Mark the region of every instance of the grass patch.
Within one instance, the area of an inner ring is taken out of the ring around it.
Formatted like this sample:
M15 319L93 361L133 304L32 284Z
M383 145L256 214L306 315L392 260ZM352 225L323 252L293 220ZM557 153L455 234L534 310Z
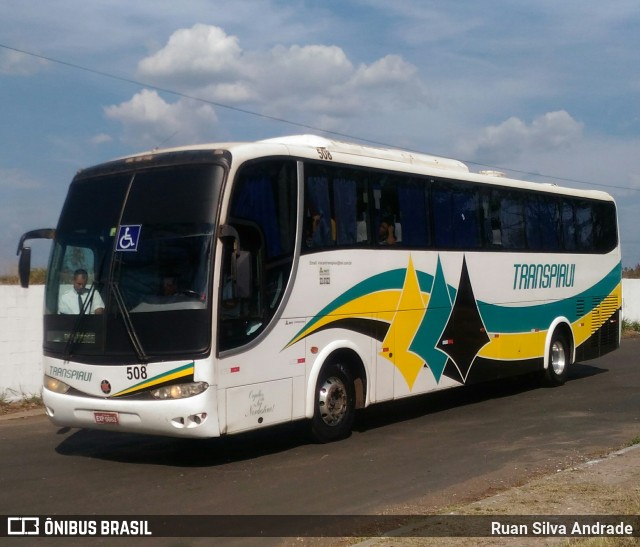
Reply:
M637 436L631 439L627 445L627 447L630 447L635 445L640 444L640 435Z
M622 334L627 337L640 335L640 321L629 321L625 319L622 324Z
M41 408L42 406L42 397L38 394L29 394L19 393L12 389L8 389L0 393L0 415L3 415L18 412Z
M30 284L37 285L41 285L45 283L47 272L47 268L33 268L30 273ZM19 278L17 274L9 274L7 275L0 275L0 285L19 285L20 283Z

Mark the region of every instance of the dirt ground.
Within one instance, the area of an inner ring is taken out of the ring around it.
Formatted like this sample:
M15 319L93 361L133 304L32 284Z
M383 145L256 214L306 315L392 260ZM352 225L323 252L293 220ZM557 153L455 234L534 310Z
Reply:
M501 516L516 515L630 515L635 516L634 523L638 524L640 512L640 444L636 444L599 459L590 461L534 480L522 486L511 488L492 496L463 506L450 508L437 513L445 515L490 515L498 522ZM465 538L421 537L429 535L429 527L433 525L433 519L417 519L413 522L387 533L385 537L365 539L342 543L362 547L485 546L516 545L520 546L561 545L623 546L630 545L640 545L639 530L635 527L636 537L592 538L542 537L481 537ZM406 514L425 512L423 508L405 508ZM583 523L592 523L589 518Z
M32 398L16 401L11 401L11 402L0 399L0 416L11 415L13 418L16 414L27 413L31 411L37 411L42 408L42 403L40 399L32 397Z
M352 539L330 542L319 540L301 543L305 545L376 547L421 547L425 546L468 547L475 546L488 547L508 545L529 546L564 545L598 547L611 547L640 545L640 453L640 439L629 440L638 443L595 460L570 466L555 473L534 479L522 486L509 488L495 495L463 505L432 511L425 507L409 506L401 508L399 512L406 514L499 516L538 515L570 516L599 515L629 515L634 517L634 537L435 537L429 537L429 527L433 525L432 516L423 518L418 517L412 522L387 532L384 537ZM639 331L625 332L625 338L640 337Z

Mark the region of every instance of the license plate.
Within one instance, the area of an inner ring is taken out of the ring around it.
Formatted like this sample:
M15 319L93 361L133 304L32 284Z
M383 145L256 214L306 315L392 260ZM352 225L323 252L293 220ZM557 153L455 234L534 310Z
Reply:
M114 412L94 412L94 419L97 424L114 425L119 425L119 417L118 413Z

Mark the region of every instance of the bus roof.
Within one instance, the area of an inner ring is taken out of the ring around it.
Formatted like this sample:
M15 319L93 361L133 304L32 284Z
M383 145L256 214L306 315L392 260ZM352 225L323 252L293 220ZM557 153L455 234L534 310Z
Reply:
M129 162L144 159L152 161L160 155L184 152L209 151L228 151L240 160L269 155L287 155L303 158L318 159L320 151L326 150L335 163L347 164L419 174L448 177L498 186L527 189L545 192L586 197L594 199L614 200L608 193L597 190L584 190L558 186L557 184L526 181L505 177L503 173L496 171L482 171L473 174L464 163L458 160L391 148L371 146L331 139L315 135L306 134L279 137L250 142L211 143L156 150L134 155L121 159Z
M457 160L390 148L376 147L329 139L313 135L296 135L263 140L259 142L279 144L283 144L290 148L300 148L327 149L333 154L383 160L425 167L443 169L450 171L468 173L469 169L465 164Z

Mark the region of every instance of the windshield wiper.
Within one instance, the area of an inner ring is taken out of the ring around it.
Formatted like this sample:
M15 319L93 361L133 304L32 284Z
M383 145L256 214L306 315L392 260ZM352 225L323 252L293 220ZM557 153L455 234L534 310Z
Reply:
M144 350L131 319L131 315L127 309L121 292L117 283L111 281L110 286L119 310L122 316L124 324L139 361L143 363L148 363L149 359Z
M92 284L89 294L80 310L66 344L64 352L64 359L68 361L71 356L71 351L73 347L77 342L80 336L80 326L84 317L91 308L92 302L98 283L101 278L103 269L104 268L106 255L103 255L101 259L97 274Z
M90 309L96 289L96 283L94 282L91 287L90 291L81 308L80 309L66 343L63 356L66 361L70 360L72 348L78 341L81 335L80 332L80 328L83 318L87 314L86 310Z

